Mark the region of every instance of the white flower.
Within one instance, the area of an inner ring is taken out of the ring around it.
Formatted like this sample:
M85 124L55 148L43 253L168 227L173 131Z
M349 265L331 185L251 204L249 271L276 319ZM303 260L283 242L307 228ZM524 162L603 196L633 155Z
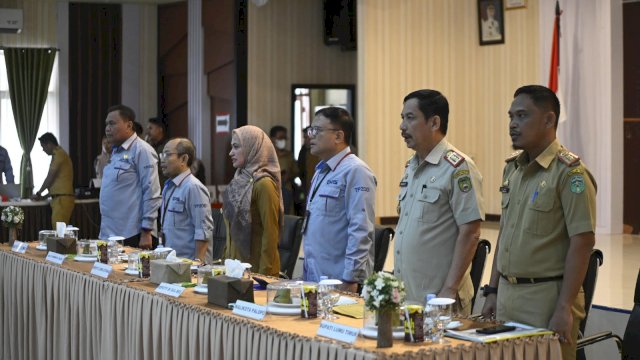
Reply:
M7 222L12 222L12 220L13 220L11 215L8 215L6 219Z
M1 217L1 220L4 221L6 220L5 214L3 213Z
M381 289L383 288L384 284L384 280L380 277L376 279L375 283L376 289L380 290Z
M16 224L18 224L20 220L19 219L18 217L15 217L13 222Z

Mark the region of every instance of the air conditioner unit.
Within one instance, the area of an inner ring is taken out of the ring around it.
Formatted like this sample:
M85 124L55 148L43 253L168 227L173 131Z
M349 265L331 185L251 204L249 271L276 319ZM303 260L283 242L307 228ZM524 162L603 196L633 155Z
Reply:
M0 8L0 33L12 33L16 34L22 32L23 22L23 9L16 9Z

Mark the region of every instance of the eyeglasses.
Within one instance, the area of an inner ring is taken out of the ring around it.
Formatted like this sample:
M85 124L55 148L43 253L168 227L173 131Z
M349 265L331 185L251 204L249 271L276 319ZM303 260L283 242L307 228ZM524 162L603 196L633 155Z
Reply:
M177 152L169 153L165 153L163 152L159 154L159 155L160 160L166 160L169 156L174 155L178 155L178 153Z
M326 131L341 131L340 129L328 128L324 128L317 126L310 126L307 130L307 135L311 137L315 137L320 133Z

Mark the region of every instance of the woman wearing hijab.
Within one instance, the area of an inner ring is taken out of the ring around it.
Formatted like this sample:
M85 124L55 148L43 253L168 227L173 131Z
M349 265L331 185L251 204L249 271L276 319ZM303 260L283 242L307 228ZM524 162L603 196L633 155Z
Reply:
M236 259L252 264L252 271L267 275L278 276L280 269L280 262L278 250L278 243L283 221L283 207L281 189L280 169L275 149L270 139L260 128L253 126L244 126L232 131L232 135L230 156L236 173L223 194L223 211L227 226L227 240L225 258Z

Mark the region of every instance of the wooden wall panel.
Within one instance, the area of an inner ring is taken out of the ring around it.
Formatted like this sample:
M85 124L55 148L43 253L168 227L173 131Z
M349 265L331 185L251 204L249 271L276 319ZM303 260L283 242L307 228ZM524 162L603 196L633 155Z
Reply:
M405 145L400 136L399 128L403 97L411 91L422 88L432 88L443 92L450 102L450 122L447 139L474 159L484 177L484 195L487 214L500 214L500 198L498 190L505 157L512 151L509 137L507 112L515 89L524 84L537 83L539 78L538 13L538 0L529 0L525 9L505 11L506 35L504 45L479 46L476 0L358 0L358 110L360 155L373 169L378 179L376 216L396 216L398 186L406 161L412 153Z
M355 84L357 76L356 51L344 52L337 46L326 46L323 42L323 23L322 0L272 0L259 8L250 1L248 19L249 23L248 60L248 123L258 126L267 131L274 125L282 125L290 129L292 108L291 97L291 85L295 83L320 84Z
M159 106L161 110L160 116L165 116L169 125L169 137L188 137L187 85L187 2L180 2L158 6L158 64Z

